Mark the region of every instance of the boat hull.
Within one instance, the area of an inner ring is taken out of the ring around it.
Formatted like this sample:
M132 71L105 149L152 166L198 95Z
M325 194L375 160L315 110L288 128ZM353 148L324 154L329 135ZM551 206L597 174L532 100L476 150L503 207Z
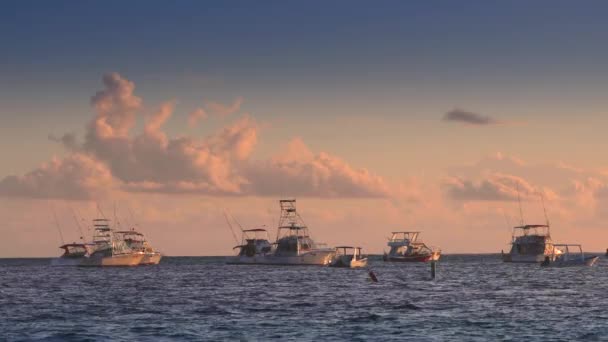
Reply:
M438 261L440 257L440 253L438 252L431 253L433 254L417 255L395 256L385 255L383 259L387 262L423 262Z
M315 251L306 253L296 256L283 256L269 255L241 256L230 257L227 261L228 264L256 265L284 265L288 266L303 265L310 265L325 266L329 264L335 252L333 251Z
M51 266L79 266L83 261L87 259L86 257L76 258L66 258L58 257L60 258L55 258L51 260Z
M541 266L546 267L576 267L585 266L589 267L594 265L600 258L597 256L590 257L586 257L583 261L583 259L577 259L561 261L545 262L541 263Z
M505 262L518 263L538 263L543 262L546 256L551 256L549 255L542 254L532 255L527 255L507 254L503 254L503 261Z
M82 262L79 266L92 267L128 267L135 266L139 265L145 255L139 254L122 254L120 255L116 255L100 257L92 257L88 258Z
M144 255L141 262L140 261L140 265L156 265L160 263L162 256L160 253L147 253L149 254L144 254Z
M340 258L333 261L329 264L330 267L347 268L359 268L366 267L368 263L368 259L366 258L358 260L355 260L345 261Z

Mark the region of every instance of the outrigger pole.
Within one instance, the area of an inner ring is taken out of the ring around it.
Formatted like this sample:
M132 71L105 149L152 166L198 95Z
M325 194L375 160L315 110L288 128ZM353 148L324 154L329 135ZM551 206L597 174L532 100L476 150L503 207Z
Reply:
M544 197L542 193L543 192L539 192L540 198L541 198L541 202L542 204L545 217L547 226L549 226L550 225L547 213L545 206L544 199Z
M73 208L71 207L70 207L72 214L72 215L77 226L79 230L80 234L80 239L83 240L84 240L84 234L81 226L79 221L78 220L76 216L76 214Z
M240 243L235 233L232 225L228 217L228 215L226 211L226 209L224 209L223 213L229 228L231 232L236 243L238 244ZM241 230L242 232L242 227Z
M65 243L59 222L53 206L51 204L51 207L53 214L56 226L58 230L62 243L62 244L66 244Z
M521 224L523 227L524 223L523 212L522 208L520 195L519 188L519 182L516 183L516 184L518 199L520 215Z

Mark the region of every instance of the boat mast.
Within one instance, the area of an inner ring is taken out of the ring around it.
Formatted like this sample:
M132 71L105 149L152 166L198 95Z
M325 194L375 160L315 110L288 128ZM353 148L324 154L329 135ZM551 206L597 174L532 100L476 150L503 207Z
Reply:
M524 224L524 220L522 207L520 195L519 188L519 182L516 183L516 184L519 207L520 215L520 221L522 227Z
M84 243L84 234L82 228L82 227L76 216L76 214L73 208L70 208L72 213L72 215L77 226L79 230L80 234L80 238Z
M545 217L547 228L548 230L550 229L550 225L546 209L544 201L544 197L542 193L540 193L541 202L542 204ZM550 234L550 232L548 231L549 236Z
M302 236L309 237L308 234L307 228L303 220L297 212L296 207L296 199L290 199L286 200L280 200L281 215L280 215L278 228L277 231L277 241L280 237L280 233L282 229L288 229L291 236L294 229L296 232L296 236L300 236L300 230L302 230Z
M55 222L57 228L63 245L65 244L64 238L62 233L61 228L58 221L56 213L53 206L51 206Z

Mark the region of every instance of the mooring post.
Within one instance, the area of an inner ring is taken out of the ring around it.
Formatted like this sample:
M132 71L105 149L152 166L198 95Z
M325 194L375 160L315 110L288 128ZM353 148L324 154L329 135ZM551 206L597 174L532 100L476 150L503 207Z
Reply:
M438 263L434 260L432 260L431 263L431 278L434 279L436 278L436 263Z

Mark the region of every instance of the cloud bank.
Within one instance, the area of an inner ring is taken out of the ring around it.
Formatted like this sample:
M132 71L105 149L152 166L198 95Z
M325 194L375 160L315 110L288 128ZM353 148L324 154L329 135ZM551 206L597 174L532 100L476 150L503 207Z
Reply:
M391 187L381 177L363 169L357 169L342 159L324 152L312 153L300 138L292 140L281 153L267 160L257 160L253 158L260 131L258 123L248 115L244 115L207 137L169 137L162 128L172 118L175 108L175 99L160 104L152 113L143 113L143 100L135 94L135 84L117 73L103 75L103 89L95 93L90 102L95 114L85 128L84 141L80 144L74 134L51 139L62 143L70 153L65 159L56 159L23 176L9 176L0 181L0 195L17 197L80 199L92 199L111 188L128 192L184 193L235 196L285 196L338 197L389 197ZM230 105L210 102L190 114L189 124L193 125L210 114L225 116L238 112L243 100L240 96ZM143 119L143 130L136 132L137 122Z

